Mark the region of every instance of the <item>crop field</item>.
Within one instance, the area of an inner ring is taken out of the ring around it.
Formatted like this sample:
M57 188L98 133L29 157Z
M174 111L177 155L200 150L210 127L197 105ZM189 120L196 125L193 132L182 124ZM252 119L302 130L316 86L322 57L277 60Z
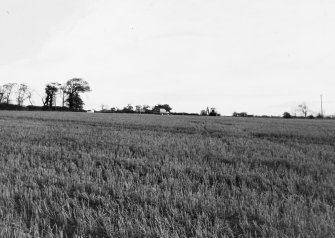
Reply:
M130 114L100 114L45 112L18 112L0 111L0 237L335 237L335 121L327 120L276 119L213 117L167 116Z

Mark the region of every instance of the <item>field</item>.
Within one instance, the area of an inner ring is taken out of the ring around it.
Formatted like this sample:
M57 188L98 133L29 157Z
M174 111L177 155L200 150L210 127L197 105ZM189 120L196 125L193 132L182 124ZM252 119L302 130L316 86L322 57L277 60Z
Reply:
M48 112L16 112L0 111L0 237L335 237L335 120L298 120L215 117L162 116L154 115L64 113Z

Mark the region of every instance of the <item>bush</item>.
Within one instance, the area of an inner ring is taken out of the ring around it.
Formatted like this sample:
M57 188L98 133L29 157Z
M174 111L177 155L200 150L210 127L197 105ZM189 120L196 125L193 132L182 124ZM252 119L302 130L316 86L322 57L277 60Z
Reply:
M18 111L25 110L25 107L14 104L10 104L2 103L0 105L0 110L11 110Z
M320 114L317 114L316 118L321 119L325 117L323 115L319 113Z
M283 118L292 118L291 114L287 112L284 112L283 114Z

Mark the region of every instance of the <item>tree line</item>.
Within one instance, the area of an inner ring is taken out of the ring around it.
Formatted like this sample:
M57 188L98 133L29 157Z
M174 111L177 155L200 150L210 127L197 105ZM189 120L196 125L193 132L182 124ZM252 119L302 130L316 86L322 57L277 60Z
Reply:
M207 109L203 110L201 110L200 114L198 113L175 112L172 112L172 107L168 104L158 104L153 106L145 105L139 105L133 106L130 104L122 108L114 107L108 108L110 107L102 103L100 111L96 111L94 112L105 113L128 113L149 114L162 114L179 115L204 116L219 116L221 115L217 112L216 108L211 108L207 107Z
M101 110L98 112L107 113L132 113L155 114L153 113L162 114L173 114L171 111L172 109L170 105L168 104L158 104L153 106L145 105L138 105L134 106L130 104L128 104L128 105L121 108L115 107L108 108L108 106L106 105L101 105Z
M308 107L306 103L301 103L301 105L300 103L293 114L292 114L288 112L284 112L282 115L282 118L287 118L285 119L294 118L301 118L312 119L317 118L315 119L320 119L325 118L330 119L333 117L329 116L325 117L322 112L315 115L312 110ZM234 117L262 117L266 118L273 117L280 117L278 116L271 116L265 115L259 116L251 115L246 112L235 112L231 115Z
M319 119L324 118L323 112L319 113L315 116L314 116L312 112L306 104L307 103L303 103L297 106L299 107L296 110L296 112L297 112L301 115L300 118L306 118L310 119L319 118ZM284 112L283 114L283 118L297 118L296 113L293 114L295 115L293 115L288 112Z
M53 82L46 84L44 91L44 95L40 96L42 101L43 106L41 107L33 105L32 99L34 91L27 84L23 83L19 84L15 83L7 83L3 85L0 85L0 109L12 109L16 110L22 108L25 102L27 101L31 104L27 106L28 110L58 110L83 111L84 102L81 97L81 94L91 91L91 88L88 82L80 78L72 78L65 83ZM196 113L171 112L172 108L169 104L158 104L154 106L144 105L139 105L133 106L130 104L122 108L113 107L109 108L105 105L101 105L101 110L97 112L106 113L137 113L156 114L190 115L213 116L221 116L214 107L210 108L208 107L204 110L200 110L200 114ZM299 104L296 110L301 116L292 115L288 112L284 112L282 116L284 118L307 118L311 119L316 118L323 118L324 116L322 112L314 116L311 111L305 103ZM258 116L250 115L245 112L235 112L231 115L234 117L260 117ZM57 107L56 103L59 97L62 105ZM270 117L266 115L261 116L262 117Z
M67 108L70 110L83 110L84 103L81 97L81 94L87 92L92 91L87 81L80 78L74 78L69 80L63 84L56 82L49 83L45 86L44 95L40 96L43 104L42 109L47 109L52 110L56 108L57 97L61 97L62 102L62 106L57 108ZM34 91L28 85L23 83L19 84L15 83L8 83L0 86L0 104L2 104L4 108L12 108L14 103L17 107L22 107L24 103L28 100L31 105L27 106L38 108L39 107L33 106L32 99L31 101Z

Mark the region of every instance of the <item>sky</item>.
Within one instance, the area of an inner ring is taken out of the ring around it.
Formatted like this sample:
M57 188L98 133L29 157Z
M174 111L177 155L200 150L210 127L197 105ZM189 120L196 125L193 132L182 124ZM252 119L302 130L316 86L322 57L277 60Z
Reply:
M177 112L199 112L207 107L214 107L223 115L231 115L234 111L260 115L281 115L285 110L293 114L299 104L306 103L312 113L320 113L320 97L322 93L325 114L335 114L335 1L327 0L158 0L0 0L0 85L10 82L25 83L33 89L35 94L33 101L35 105L41 105L45 85L50 82L64 83L71 78L78 77L89 82L92 92L82 95L86 109L100 109L102 104L121 108L128 104L143 105L169 104Z

